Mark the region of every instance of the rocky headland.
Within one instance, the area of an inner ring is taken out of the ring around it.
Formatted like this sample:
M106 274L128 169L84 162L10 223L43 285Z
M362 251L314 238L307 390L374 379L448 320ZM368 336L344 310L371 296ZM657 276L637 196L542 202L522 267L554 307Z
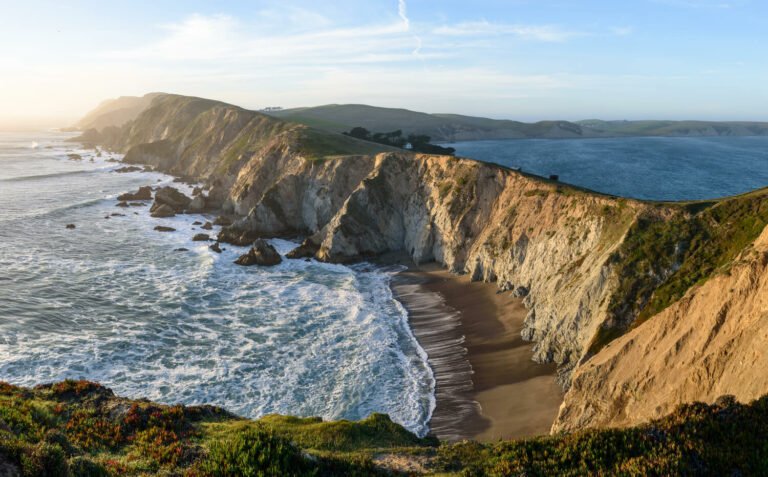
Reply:
M125 154L124 163L146 166L205 184L194 198L199 208L235 218L218 237L220 241L250 246L257 238L302 237L306 240L291 256L316 258L328 262L351 262L391 252L402 252L414 263L434 262L478 281L495 282L499 289L523 297L528 310L521 336L535 343L532 359L559 365L559 383L568 390L554 430L610 425L632 425L661 416L685 401L712 400L725 393L746 401L768 391L761 374L759 344L765 337L760 319L768 309L758 300L760 263L761 232L768 221L765 190L718 201L690 203L649 203L607 196L486 163L454 157L413 154L292 123L216 101L172 95L159 95L136 119L118 127L86 131L80 141ZM738 352L729 351L737 339L755 341ZM178 207L168 201L166 213L190 209L191 203ZM748 309L746 316L728 310Z

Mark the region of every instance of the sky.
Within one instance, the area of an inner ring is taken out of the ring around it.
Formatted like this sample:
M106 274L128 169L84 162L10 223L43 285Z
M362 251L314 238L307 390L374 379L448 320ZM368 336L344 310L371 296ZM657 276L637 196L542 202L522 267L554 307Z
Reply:
M667 119L768 120L768 0L366 0L134 1L128 2L80 1L0 0L0 125L44 120L73 121L107 98L160 91L214 98L255 109L271 106L294 107L338 103L361 103L439 113L457 113L529 121L545 119Z

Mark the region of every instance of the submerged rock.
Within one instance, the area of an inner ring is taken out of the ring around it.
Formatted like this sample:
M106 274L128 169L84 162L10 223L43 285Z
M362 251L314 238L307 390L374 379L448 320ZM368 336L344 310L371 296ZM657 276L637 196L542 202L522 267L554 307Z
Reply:
M250 251L237 259L234 263L243 266L251 266L255 265L266 266L274 266L279 264L283 261L281 257L274 247L265 240L259 239L254 244Z
M118 196L117 200L122 201L133 201L152 200L152 190L150 186L145 186L139 188L137 192L133 193L126 193Z
M66 227L66 229L75 229L76 227L76 225L74 224L67 224Z
M173 251L175 252L186 252L190 250L186 248L185 248L178 248Z
M153 206L154 211L151 211L151 216L155 218L165 218L172 217L176 215L174 209L167 205L163 204L156 208Z
M153 229L156 231L161 232L172 232L176 231L176 229L171 227L163 226L157 226Z
M211 239L209 235L207 234L199 233L194 236L192 240L196 242L206 241L210 241Z
M216 253L222 253L222 250L220 246L219 242L217 242L209 246L209 249L215 252Z
M122 201L117 204L116 203L116 207L126 208L130 206L129 205L127 202L123 201Z
M194 221L192 225L198 226L203 225L203 223L199 221Z
M67 156L69 160L78 161L82 161L83 157L79 154L71 153L67 155Z
M126 173L139 172L144 170L143 168L134 166L127 166L115 170L116 173Z

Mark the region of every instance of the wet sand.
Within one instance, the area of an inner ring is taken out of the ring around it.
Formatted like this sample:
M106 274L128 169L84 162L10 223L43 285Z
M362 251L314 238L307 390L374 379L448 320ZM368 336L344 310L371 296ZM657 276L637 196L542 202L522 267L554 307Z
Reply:
M436 378L436 407L429 425L433 433L444 440L472 439L486 441L533 436L548 433L562 401L562 392L555 382L556 365L541 365L531 361L532 344L522 340L520 333L527 312L520 299L513 298L510 293L497 293L496 284L470 283L468 276L455 276L434 264L410 269L397 275L391 287L409 312L409 320L414 334L427 353Z

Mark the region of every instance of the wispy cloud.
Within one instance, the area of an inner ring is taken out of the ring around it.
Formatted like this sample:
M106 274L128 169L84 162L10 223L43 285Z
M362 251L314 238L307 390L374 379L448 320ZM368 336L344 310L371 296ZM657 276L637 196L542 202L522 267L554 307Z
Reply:
M549 25L530 25L508 24L493 23L483 20L484 21L466 22L450 25L444 25L433 29L434 35L451 36L488 36L509 35L518 37L525 40L548 42L563 42L575 37L585 36L584 32L573 31L563 29L557 26Z
M407 5L405 0L398 0L398 15L403 22L405 27L409 32L411 29L411 23L407 13ZM423 42L420 36L414 34L413 38L415 42L415 47L412 53L415 57L420 57L420 53L423 46Z

